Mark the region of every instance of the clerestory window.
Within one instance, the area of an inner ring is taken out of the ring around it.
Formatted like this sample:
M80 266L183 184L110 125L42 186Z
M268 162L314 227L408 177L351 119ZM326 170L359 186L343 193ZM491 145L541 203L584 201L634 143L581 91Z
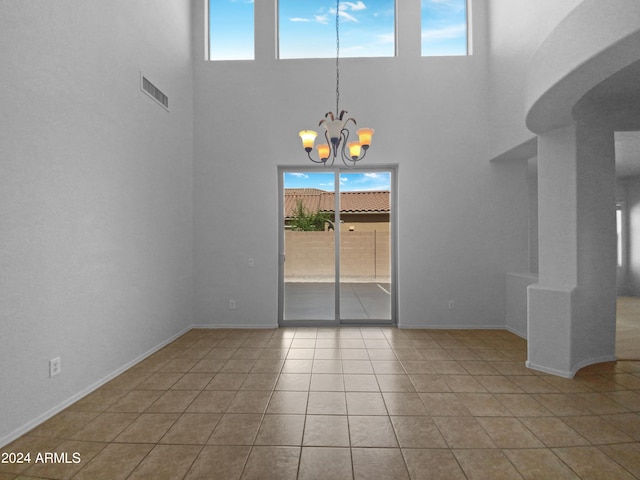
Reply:
M421 0L421 21L422 25L421 38L421 46L422 56L464 56L469 54L468 39L468 0Z
M304 58L331 58L336 56L336 27L335 23L336 9L335 0L278 0L279 58L283 59ZM340 57L393 57L395 53L395 0L356 0L354 1L341 1L339 5Z

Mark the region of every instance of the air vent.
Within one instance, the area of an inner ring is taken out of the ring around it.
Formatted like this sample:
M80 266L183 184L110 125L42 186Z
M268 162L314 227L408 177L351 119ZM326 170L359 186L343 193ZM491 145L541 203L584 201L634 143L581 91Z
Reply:
M166 109L168 110L168 97L154 85L145 77L141 75L141 89Z

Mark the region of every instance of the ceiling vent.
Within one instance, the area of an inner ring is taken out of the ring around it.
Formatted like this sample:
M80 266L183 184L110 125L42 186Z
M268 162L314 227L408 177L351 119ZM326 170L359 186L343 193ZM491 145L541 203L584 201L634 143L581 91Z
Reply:
M154 85L145 77L141 74L141 88L143 92L144 92L156 101L166 109L168 110L168 97Z

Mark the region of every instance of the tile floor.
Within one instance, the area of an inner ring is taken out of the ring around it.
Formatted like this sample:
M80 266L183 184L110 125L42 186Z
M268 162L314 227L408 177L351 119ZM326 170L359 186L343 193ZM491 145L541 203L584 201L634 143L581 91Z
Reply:
M622 361L589 367L570 380L546 375L524 368L527 342L505 331L446 331L376 328L304 329L264 330L193 330L9 445L2 452L54 452L80 455L79 463L53 464L0 464L0 479L195 479L447 479L640 479L640 361Z

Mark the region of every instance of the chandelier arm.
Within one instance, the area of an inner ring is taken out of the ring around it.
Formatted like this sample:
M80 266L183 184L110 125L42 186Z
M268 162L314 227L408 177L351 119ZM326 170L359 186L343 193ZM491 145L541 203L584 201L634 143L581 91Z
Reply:
M310 160L314 163L318 163L318 164L322 163L326 163L321 160L315 160L311 155L311 151L308 152L307 152L309 160Z

